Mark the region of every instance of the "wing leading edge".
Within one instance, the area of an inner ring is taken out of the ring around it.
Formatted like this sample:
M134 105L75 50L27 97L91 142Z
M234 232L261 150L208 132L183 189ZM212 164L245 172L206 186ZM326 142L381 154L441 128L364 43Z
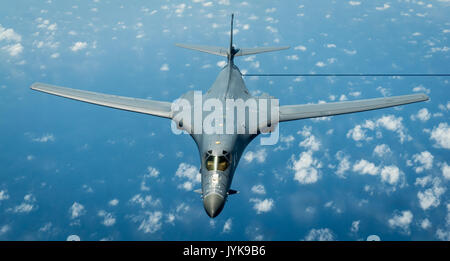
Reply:
M340 102L316 104L292 105L280 106L279 113L279 122L287 121L311 118L329 116L352 113L378 109L390 107L412 103L425 101L430 98L424 94L413 94L407 95L389 97Z
M34 90L63 97L94 104L118 109L135 112L157 116L172 119L171 102L165 102L143 99L134 98L119 96L105 94L56 86L42 83L33 83L30 88Z

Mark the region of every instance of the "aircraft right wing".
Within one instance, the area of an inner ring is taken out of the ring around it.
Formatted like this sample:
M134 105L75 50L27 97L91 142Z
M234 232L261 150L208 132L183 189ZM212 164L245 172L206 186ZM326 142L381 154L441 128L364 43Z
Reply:
M33 83L30 88L38 91L63 97L94 104L118 109L141 113L172 119L171 102L165 102L143 99L125 97L105 94L56 86L42 83Z
M279 122L303 119L336 115L359 112L384 108L418 102L425 101L430 98L424 94L412 94L410 95L406 95L389 97L369 99L350 101L329 103L315 104L293 105L280 106L279 111Z

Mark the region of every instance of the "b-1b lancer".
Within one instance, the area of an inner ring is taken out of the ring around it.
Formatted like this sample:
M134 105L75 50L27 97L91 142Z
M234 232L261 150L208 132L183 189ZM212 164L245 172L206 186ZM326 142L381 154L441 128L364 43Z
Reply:
M172 119L172 130L182 131L191 135L197 145L201 160L200 172L201 176L201 193L205 210L211 218L217 217L222 210L229 195L238 192L230 188L238 163L247 145L257 136L262 133L272 134L280 122L352 113L384 108L429 100L428 96L424 94L416 94L351 101L316 104L290 105L279 106L277 99L266 94L259 96L252 96L246 88L242 74L234 62L235 57L282 50L290 47L236 48L233 44L233 14L231 18L230 42L227 48L195 45L179 44L176 46L226 57L228 62L222 69L210 89L205 93L191 91L184 94L176 102L170 102L124 97L62 87L41 83L35 83L31 85L31 89L55 95L98 105ZM212 111L205 115L204 111Z

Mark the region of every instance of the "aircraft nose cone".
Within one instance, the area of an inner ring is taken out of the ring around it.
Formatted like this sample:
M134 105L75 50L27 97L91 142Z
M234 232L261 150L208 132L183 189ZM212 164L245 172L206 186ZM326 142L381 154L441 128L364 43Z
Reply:
M210 194L205 197L203 201L204 205L204 207L208 215L212 218L214 218L219 215L222 210L224 206L225 200L222 196L219 195L214 193L215 194Z

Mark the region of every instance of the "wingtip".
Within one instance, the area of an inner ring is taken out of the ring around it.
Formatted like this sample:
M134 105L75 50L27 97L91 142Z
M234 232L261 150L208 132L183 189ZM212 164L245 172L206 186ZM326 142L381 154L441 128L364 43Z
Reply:
M40 85L40 83L38 82L34 82L34 83L30 85L30 89L35 90L37 89L38 85Z

